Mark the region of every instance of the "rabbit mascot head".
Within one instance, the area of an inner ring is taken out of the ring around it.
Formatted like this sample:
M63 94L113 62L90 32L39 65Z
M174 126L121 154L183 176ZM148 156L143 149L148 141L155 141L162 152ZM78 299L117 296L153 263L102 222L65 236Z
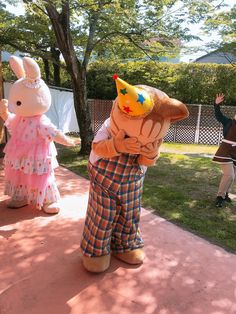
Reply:
M48 111L50 107L51 103L51 96L49 88L41 78L40 69L38 65L32 58L26 57L22 59L15 57L11 57L9 62L12 69L16 75L18 79L13 85L10 92L8 100L10 108L16 115L21 116L27 117L32 116L41 115Z

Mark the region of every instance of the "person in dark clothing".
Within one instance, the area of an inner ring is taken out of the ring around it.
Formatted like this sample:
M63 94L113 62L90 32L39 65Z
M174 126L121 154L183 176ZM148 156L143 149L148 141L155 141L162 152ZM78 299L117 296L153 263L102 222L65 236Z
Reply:
M235 178L236 170L236 114L233 119L223 115L220 108L220 104L224 101L224 94L217 94L215 100L214 108L216 120L223 124L223 140L215 154L212 161L219 163L221 167L222 173L222 177L219 186L216 199L216 207L222 207L225 202L232 202L228 194L233 183Z

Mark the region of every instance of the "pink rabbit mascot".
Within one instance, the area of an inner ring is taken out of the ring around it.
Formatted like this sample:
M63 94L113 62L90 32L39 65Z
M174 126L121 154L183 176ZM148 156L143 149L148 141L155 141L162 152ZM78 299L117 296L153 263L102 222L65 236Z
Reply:
M8 100L4 99L0 100L0 114L10 134L10 138L5 147L4 151L5 155L4 159L5 175L5 194L11 197L8 203L8 207L13 208L19 208L29 204L34 206L39 209L43 209L47 214L55 214L59 212L60 208L59 202L60 196L55 180L54 172L54 168L58 166L56 158L57 153L53 141L69 146L74 146L76 143L59 131L44 114L49 108L51 104L51 97L49 88L41 78L40 69L37 63L32 59L24 56L23 60L17 57L11 57L9 62L12 69L18 79L11 88L9 95ZM9 107L12 112L8 112L8 102Z

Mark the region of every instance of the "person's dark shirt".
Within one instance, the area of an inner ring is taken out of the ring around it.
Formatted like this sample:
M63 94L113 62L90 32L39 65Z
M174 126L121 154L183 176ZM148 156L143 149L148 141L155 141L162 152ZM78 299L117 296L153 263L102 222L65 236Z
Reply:
M214 104L214 106L215 116L218 122L222 123L223 127L223 135L225 138L227 134L230 127L231 127L232 123L234 123L236 122L235 120L224 115L223 114L220 109L220 105L218 105Z

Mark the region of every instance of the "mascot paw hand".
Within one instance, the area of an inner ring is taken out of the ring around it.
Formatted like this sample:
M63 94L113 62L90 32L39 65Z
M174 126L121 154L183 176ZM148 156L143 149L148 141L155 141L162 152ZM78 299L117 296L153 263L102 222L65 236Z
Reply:
M137 139L138 138L133 137L125 138L125 134L124 130L120 130L116 136L114 138L114 142L116 150L120 153L139 154L141 146Z
M8 112L8 100L4 99L3 98L0 102L0 115L5 114Z
M81 141L80 139L69 139L68 144L69 146L73 146L74 147L82 142Z
M159 154L159 149L163 141L163 139L159 139L153 142L154 143L149 143L142 147L141 150L141 154L146 157L151 159L157 157Z
M79 144L81 144L81 139L75 139L73 142L75 146Z

